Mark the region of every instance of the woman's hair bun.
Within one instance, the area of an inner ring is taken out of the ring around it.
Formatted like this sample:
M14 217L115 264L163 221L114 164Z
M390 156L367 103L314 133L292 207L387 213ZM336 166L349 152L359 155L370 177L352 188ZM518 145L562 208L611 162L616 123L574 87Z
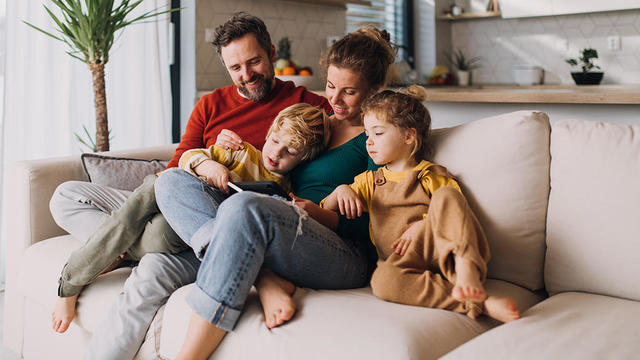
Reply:
M391 39L390 35L387 31L383 29L381 30L372 26L366 26L360 28L356 30L356 32L370 37L377 41L381 42L383 41L390 44L390 39Z
M424 101L426 99L427 93L426 89L424 87L417 85L412 85L407 88L405 94L420 101Z

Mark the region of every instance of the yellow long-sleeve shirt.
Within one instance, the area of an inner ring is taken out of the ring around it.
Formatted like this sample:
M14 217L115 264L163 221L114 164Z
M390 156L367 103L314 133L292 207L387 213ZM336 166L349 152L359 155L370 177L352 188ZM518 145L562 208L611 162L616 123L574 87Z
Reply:
M353 183L349 185L360 198L367 211L370 211L374 190L374 175L375 171L369 170L356 176ZM458 183L453 178L437 174L429 170L427 170L421 179L421 183L425 191L430 198L437 189L444 186L450 186L462 193ZM425 169L433 163L423 160L411 170L403 171L392 171L384 167L382 169L385 179L399 184L411 171L420 171ZM372 241L374 241L370 222L369 227L370 236ZM325 203L323 199L321 206Z
M249 143L244 142L244 149L238 150L230 150L214 145L204 149L192 149L184 152L180 158L178 166L182 169L197 177L199 176L194 172L194 168L207 160L213 160L223 165L229 169L230 173L230 181L273 181L281 185L286 192L290 191L290 185L287 177L283 175L274 173L266 169L262 160L261 151L257 149Z

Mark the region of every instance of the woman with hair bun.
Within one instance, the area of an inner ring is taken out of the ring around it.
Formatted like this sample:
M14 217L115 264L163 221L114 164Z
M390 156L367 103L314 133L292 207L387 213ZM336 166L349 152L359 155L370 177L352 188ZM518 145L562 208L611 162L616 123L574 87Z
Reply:
M255 283L265 314L265 324L270 328L281 325L293 317L297 308L291 297L297 286L319 289L345 289L366 286L375 267L376 256L374 248L368 238L368 218L351 219L320 207L318 203L332 192L338 185L350 183L356 175L375 166L367 154L361 107L362 103L384 86L389 66L395 61L395 53L386 31L373 28L363 28L347 35L332 45L322 63L327 71L326 95L334 111L330 124L331 133L327 149L314 160L300 165L290 173L293 191L290 202L249 192L235 194L224 201L218 209L215 221L208 221L196 229L192 229L193 236L210 236L209 245L198 271L196 286L186 299L192 311L186 338L176 359L206 359L217 347L227 332L232 331L242 311L247 295ZM222 131L215 145L236 149L242 140L232 131ZM174 201L164 205L189 218L190 204L181 203L181 196L176 196ZM170 214L164 214L171 224Z
M465 314L474 319L483 313L504 323L518 319L520 315L513 298L487 296L482 283L486 280L489 247L481 226L466 201L458 184L445 168L427 161L431 119L428 110L422 103L426 93L421 86L410 86L406 94L385 90L366 100L362 105L367 151L376 164L384 166L376 170L369 170L355 177L353 184L338 186L320 205L327 209L337 211L349 218L359 218L366 210L370 218L370 236L377 249L379 261L371 280L372 292L378 297L391 302L449 310Z

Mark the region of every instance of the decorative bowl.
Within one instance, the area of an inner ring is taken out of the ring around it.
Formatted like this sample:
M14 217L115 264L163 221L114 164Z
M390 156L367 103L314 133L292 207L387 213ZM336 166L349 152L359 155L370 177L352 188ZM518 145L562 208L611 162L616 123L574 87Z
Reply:
M577 85L599 85L603 77L603 72L572 72L571 75Z
M301 86L308 87L311 82L312 82L313 78L313 76L303 75L278 75L275 77L285 82L288 81L292 81L297 86Z

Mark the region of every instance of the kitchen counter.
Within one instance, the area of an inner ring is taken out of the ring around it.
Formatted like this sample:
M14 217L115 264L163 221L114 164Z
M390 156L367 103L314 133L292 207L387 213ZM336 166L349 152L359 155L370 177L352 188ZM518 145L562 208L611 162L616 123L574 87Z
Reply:
M427 95L426 102L471 102L494 103L521 103L576 104L640 104L640 85L597 85L593 86L557 85L518 86L514 85L484 85L482 86L456 87L427 87Z
M640 104L640 85L594 85L590 86L562 85L540 85L528 86L506 85L478 85L465 87L453 86L426 86L427 94L425 102L431 103L444 102L468 102L491 103L536 103L559 104ZM324 96L324 91L312 91L315 93ZM390 87L395 90L404 90L404 88Z
M570 85L540 85L528 86L506 85L477 85L468 87L448 86L426 86L427 94L425 101L429 103L464 102L495 103L570 104L640 104L640 85L586 85L582 86ZM321 90L312 90L315 93L325 97L325 92ZM197 91L197 98L207 93L212 91ZM395 90L403 90L404 88L391 87Z

